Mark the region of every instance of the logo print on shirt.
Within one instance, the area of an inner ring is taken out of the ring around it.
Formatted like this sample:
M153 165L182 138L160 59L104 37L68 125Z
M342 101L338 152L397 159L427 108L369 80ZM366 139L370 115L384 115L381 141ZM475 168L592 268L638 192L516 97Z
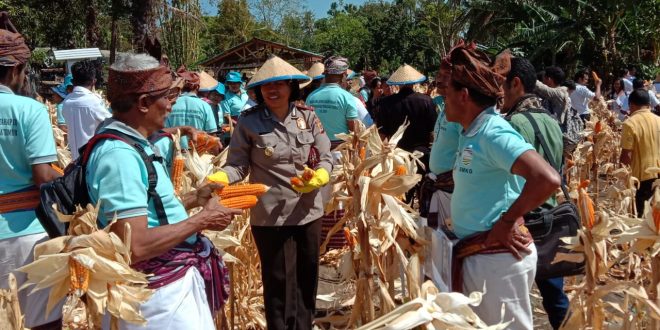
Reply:
M473 157L473 150L471 146L469 146L465 148L462 153L462 161L463 165L467 166L470 165Z

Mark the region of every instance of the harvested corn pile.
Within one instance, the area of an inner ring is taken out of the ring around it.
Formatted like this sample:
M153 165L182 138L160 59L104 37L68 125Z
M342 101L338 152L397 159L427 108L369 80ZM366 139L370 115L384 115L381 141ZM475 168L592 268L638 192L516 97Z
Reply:
M35 261L17 270L27 273L27 284L36 284L35 289L50 288L50 294L47 307L47 313L62 299L66 299L63 309L63 327L73 329L87 329L100 328L102 314L109 312L114 323L118 319L137 324L146 324L139 310L139 306L150 298L152 291L146 288L148 283L145 275L131 268L130 247L124 242L130 242L130 228L127 223L126 236L121 238L109 231L110 225L103 229L97 228L97 219L98 209L89 205L84 209L79 208L73 215L58 214L60 221L69 223L68 235L49 240L36 246L34 251Z

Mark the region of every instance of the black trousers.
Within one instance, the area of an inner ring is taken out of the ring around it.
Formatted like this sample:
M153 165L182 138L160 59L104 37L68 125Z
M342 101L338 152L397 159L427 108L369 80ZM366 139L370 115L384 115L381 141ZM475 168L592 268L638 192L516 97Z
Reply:
M637 215L641 218L643 215L644 207L644 203L648 200L653 196L652 184L657 179L651 179L640 182L640 187L637 191L635 196L636 200Z
M319 263L319 251L321 227L321 221L317 220L301 226L252 226L252 231L261 261L262 280L264 288L264 298L267 326L268 330L308 330L312 328L312 323L315 313L315 305L318 281Z

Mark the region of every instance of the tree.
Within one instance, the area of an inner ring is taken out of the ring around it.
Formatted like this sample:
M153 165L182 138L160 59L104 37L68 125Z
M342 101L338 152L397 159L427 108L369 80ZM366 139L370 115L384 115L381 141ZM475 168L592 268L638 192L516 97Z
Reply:
M201 18L201 11L199 0L172 0L171 7L166 5L159 7L159 21L162 32L161 39L163 42L164 52L168 57L174 68L184 65L191 67L199 60L199 43L203 22Z
M221 0L218 4L218 15L215 17L207 17L203 19L206 24L206 28L202 34L202 40L201 49L206 58L214 56L232 47L248 40L254 36L257 26L249 10L247 0Z
M273 31L279 30L284 22L285 17L297 16L303 6L301 0L251 0L251 6L256 14L257 21L261 23L264 27Z
M316 24L316 28L314 40L320 51L329 54L341 55L348 58L352 64L360 62L364 62L365 41L370 39L369 31L365 27L361 18L349 15L344 12L338 12L335 16L318 20Z

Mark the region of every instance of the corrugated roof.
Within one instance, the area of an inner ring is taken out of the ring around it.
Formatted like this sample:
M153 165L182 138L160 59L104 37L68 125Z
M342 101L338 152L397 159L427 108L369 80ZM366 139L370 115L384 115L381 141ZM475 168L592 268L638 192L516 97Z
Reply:
M57 50L53 51L54 57L58 61L81 59L97 58L102 57L100 50L97 48L80 48L82 49Z

